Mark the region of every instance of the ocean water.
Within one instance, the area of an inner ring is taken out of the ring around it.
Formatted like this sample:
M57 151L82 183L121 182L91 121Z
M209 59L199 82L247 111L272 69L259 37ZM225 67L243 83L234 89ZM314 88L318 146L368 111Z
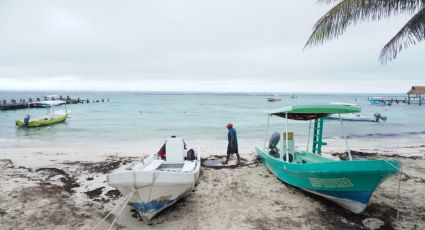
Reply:
M297 94L297 98L291 98L291 94L279 93L283 100L279 102L269 102L265 99L273 94L263 93L160 93L146 92L14 92L0 91L0 100L23 99L42 97L46 95L68 95L72 98L78 98L94 100L109 99L109 102L90 103L67 105L67 109L71 111L71 117L66 122L49 126L29 129L15 127L15 119L21 119L29 112L32 117L47 113L47 109L31 109L0 111L0 148L30 148L34 146L67 146L71 148L84 148L132 146L136 148L149 145L146 149L155 148L167 137L173 135L183 136L187 141L200 143L208 149L215 149L225 145L227 135L227 131L224 126L229 122L234 123L242 149L252 149L256 145L262 145L264 141L267 117L263 111L294 104L307 104L337 102L356 103L362 107L361 115L372 116L376 111L389 118L386 122L373 123L367 122L344 122L344 127L349 139L377 139L384 140L411 139L417 141L425 140L425 106L398 104L387 106L369 105L366 94ZM289 130L295 132L296 142L306 142L308 127L308 122L289 121ZM338 121L326 121L324 139L337 139L342 137L341 128ZM269 131L282 131L284 127L284 120L280 118L272 118ZM59 109L65 109L61 105Z

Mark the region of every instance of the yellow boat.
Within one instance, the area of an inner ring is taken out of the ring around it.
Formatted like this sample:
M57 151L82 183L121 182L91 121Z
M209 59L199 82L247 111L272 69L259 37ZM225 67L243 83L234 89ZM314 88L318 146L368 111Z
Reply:
M33 120L29 114L23 119L21 120L16 120L16 125L20 127L30 128L44 126L59 123L64 121L68 118L70 113L66 110L66 104L65 107L65 111L55 111L55 106L62 104L61 101L44 101L43 104L50 107L49 113L45 116L34 119ZM39 103L41 102L36 102Z

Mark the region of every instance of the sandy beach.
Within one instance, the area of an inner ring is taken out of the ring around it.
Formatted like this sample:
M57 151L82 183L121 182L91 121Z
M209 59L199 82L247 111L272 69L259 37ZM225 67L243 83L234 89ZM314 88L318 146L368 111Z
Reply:
M397 200L398 177L392 177L383 183L374 194L368 207L364 213L356 215L330 202L283 183L276 178L257 160L253 152L242 153L242 166L218 169L203 167L200 178L192 194L164 211L148 223L143 222L131 216L129 204L118 218L115 229L425 229L425 145L410 146L406 145L389 148L353 148L355 157L374 159L397 159L403 163L399 204ZM106 174L119 168L126 167L148 155L119 152L95 151L53 148L14 149L2 149L0 156L0 229L91 229L124 198L119 192L106 184ZM204 158L220 159L223 155L210 152L202 154ZM99 226L99 229L106 229L115 216L113 216ZM339 157L338 148L328 152L330 157ZM397 209L401 218L397 219Z

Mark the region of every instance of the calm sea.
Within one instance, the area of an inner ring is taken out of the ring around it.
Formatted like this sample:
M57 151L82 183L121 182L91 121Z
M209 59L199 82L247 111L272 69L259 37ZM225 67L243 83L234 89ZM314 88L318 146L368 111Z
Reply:
M279 102L269 102L265 99L272 94L262 93L184 93L120 92L16 92L0 91L0 100L23 99L42 97L48 95L68 95L72 98L95 100L105 99L105 102L82 104L67 105L67 109L71 111L71 118L64 123L32 129L19 128L15 127L15 120L23 118L28 112L34 117L46 113L48 109L40 109L0 111L0 148L13 148L49 145L81 147L143 145L162 142L167 136L174 135L183 136L186 140L194 142L212 143L219 145L225 143L227 131L224 127L227 122L233 122L238 133L240 144L247 148L263 144L267 119L264 110L295 104L307 104L337 102L355 103L362 106L362 115L372 116L376 111L389 118L386 122L373 123L365 122L345 122L344 126L349 138L375 138L384 140L388 138L411 138L417 140L425 140L425 106L398 104L387 106L368 105L367 95L317 94L296 94L297 98L291 98L291 94L279 93L283 100ZM308 123L304 122L290 122L290 131L294 131L297 139L301 141L306 139ZM330 121L325 124L325 138L341 138L341 130L338 122ZM283 119L276 118L271 120L271 131L281 131L285 125ZM218 146L209 146L213 149Z

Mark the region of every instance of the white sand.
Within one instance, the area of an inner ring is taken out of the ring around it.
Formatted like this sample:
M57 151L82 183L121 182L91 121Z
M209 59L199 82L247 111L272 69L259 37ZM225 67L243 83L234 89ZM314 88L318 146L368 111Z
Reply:
M151 221L149 225L131 217L128 206L119 217L116 228L133 229L334 229L363 228L367 225L375 226L380 221L384 222L383 228L412 229L425 228L425 146L396 145L374 144L372 140L368 146L353 145L353 149L379 153L374 157L382 159L390 156L402 161L406 175L402 177L400 207L401 219L396 219L398 177L393 177L383 183L375 193L366 212L357 216L331 203L284 184L273 176L264 166L255 164L255 154L246 152L242 155L251 165L233 169L222 169L218 170L203 168L199 182L192 194L163 212ZM122 198L115 198L105 194L113 189L106 184L105 177L108 168L127 167L133 160L142 158L145 154L132 151L118 152L100 148L96 151L89 149L61 147L8 148L0 150L0 229L90 229L104 217ZM343 150L344 144L335 140L335 149L325 148L329 152ZM93 198L89 197L85 192L97 190L98 194L92 192ZM417 155L420 159L405 158ZM105 229L108 224L104 224L98 229Z

